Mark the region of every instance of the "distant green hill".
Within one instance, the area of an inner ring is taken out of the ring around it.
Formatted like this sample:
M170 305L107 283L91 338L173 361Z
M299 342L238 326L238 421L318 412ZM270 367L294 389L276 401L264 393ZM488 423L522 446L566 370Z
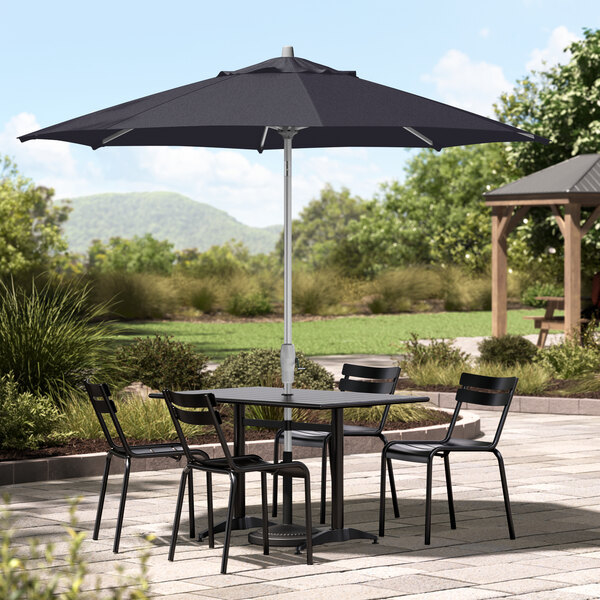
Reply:
M226 212L176 193L166 192L149 192L145 193L107 193L71 199L72 211L64 227L65 235L71 252L84 253L93 239L107 241L112 237L131 238L149 233L157 239L171 241L176 249L195 248L203 251L214 245L221 245L232 239L242 241L252 253L272 252L279 237L281 228L276 226L257 228L242 224Z

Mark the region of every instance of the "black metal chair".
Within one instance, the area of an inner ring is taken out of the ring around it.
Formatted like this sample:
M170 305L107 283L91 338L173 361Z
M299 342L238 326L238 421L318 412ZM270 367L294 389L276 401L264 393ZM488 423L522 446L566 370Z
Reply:
M126 460L113 549L113 553L118 553L122 527L132 458L170 457L179 460L185 452L180 444L168 444L130 445L127 440L117 417L117 408L112 399L109 387L106 383L96 384L85 381L84 385L109 446L106 456L106 461L97 511L93 536L94 541L98 538L112 456ZM195 537L194 501L192 491L189 499L190 537ZM208 458L208 454L200 450L192 450L196 454ZM189 487L193 491L192 473L189 473ZM110 429L110 423L114 429L118 442L112 435ZM104 417L109 414L110 419L108 423Z
M463 373L460 379L460 387L457 391L456 398L457 404L450 423L446 437L440 441L393 441L386 444L382 452L380 496L379 535L384 537L385 507L385 494L386 468L391 469L390 459L421 463L427 463L425 530L425 544L430 544L431 522L432 469L434 456L442 456L444 461L450 522L452 530L456 528L456 524L451 483L449 456L450 452L493 452L498 462L510 539L515 539L514 529L503 458L496 447L499 441L513 396L519 379L512 377L492 377ZM452 438L452 434L463 403L487 406L503 406L493 440L489 441ZM395 499L396 493L392 489L392 498Z
M342 369L343 378L339 382L338 386L341 391L350 391L368 393L393 394L395 390L400 373L400 367L371 367L345 363ZM331 441L332 437L330 432L306 430L293 430L292 435L292 444L297 446L310 447L322 447L321 501L320 506L320 523L325 523L327 474L327 449L331 455ZM344 425L344 436L361 436L378 437L386 444L387 440L383 432L390 408L388 404L384 409L380 423L377 427L368 427L356 425ZM284 432L281 428L276 435L274 445L274 462L277 463L279 458L279 446ZM275 475L273 483L273 517L277 517L277 497L278 491L277 478ZM390 463L390 486L395 489L392 469ZM396 517L399 515L397 506L395 502Z
M266 473L287 475L292 477L304 479L305 489L305 517L306 529L309 534L306 538L307 565L313 563L311 530L312 532L310 473L306 465L298 461L276 464L270 463L255 455L232 456L221 428L221 415L215 408L216 404L214 395L210 393L183 393L164 390L163 394L181 442L187 461L181 477L173 527L169 556L171 562L174 557L186 482L190 481L189 474L195 469L206 472L207 476L208 516L208 529L209 547L214 548L214 528L212 490L212 473L229 475L230 481L230 489L225 531L224 548L222 558L221 573L226 573L231 535L234 499L237 487L238 477L242 474L252 472L261 472L261 482L263 539L263 553L269 554L267 493ZM224 456L220 458L200 460L190 452L180 422L195 425L212 425L218 437Z

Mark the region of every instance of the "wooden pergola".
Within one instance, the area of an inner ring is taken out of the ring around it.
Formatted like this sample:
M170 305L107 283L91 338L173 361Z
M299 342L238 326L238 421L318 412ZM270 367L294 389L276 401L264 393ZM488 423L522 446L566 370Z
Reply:
M574 157L484 194L486 204L492 208L492 336L501 336L507 334L507 237L522 221L531 207L548 206L552 212L564 239L564 323L566 336L576 335L580 326L581 300L581 241L600 216L600 154L587 154ZM593 207L593 211L584 223L581 222L581 207Z

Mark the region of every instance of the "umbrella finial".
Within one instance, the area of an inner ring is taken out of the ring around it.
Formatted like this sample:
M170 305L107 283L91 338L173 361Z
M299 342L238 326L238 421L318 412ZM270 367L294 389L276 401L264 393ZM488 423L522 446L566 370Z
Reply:
M282 57L294 57L294 51L293 46L284 46L282 49Z

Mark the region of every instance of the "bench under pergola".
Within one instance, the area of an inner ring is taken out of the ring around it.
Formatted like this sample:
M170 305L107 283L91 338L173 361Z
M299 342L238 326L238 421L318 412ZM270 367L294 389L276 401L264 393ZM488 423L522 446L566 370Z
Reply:
M600 154L586 154L574 157L484 194L486 204L492 208L492 336L501 336L507 333L507 237L514 228L520 224L531 207L547 206L551 209L564 239L564 328L567 336L577 335L580 325L581 301L581 240L591 228L600 215ZM593 211L584 223L581 222L581 207L592 207Z

